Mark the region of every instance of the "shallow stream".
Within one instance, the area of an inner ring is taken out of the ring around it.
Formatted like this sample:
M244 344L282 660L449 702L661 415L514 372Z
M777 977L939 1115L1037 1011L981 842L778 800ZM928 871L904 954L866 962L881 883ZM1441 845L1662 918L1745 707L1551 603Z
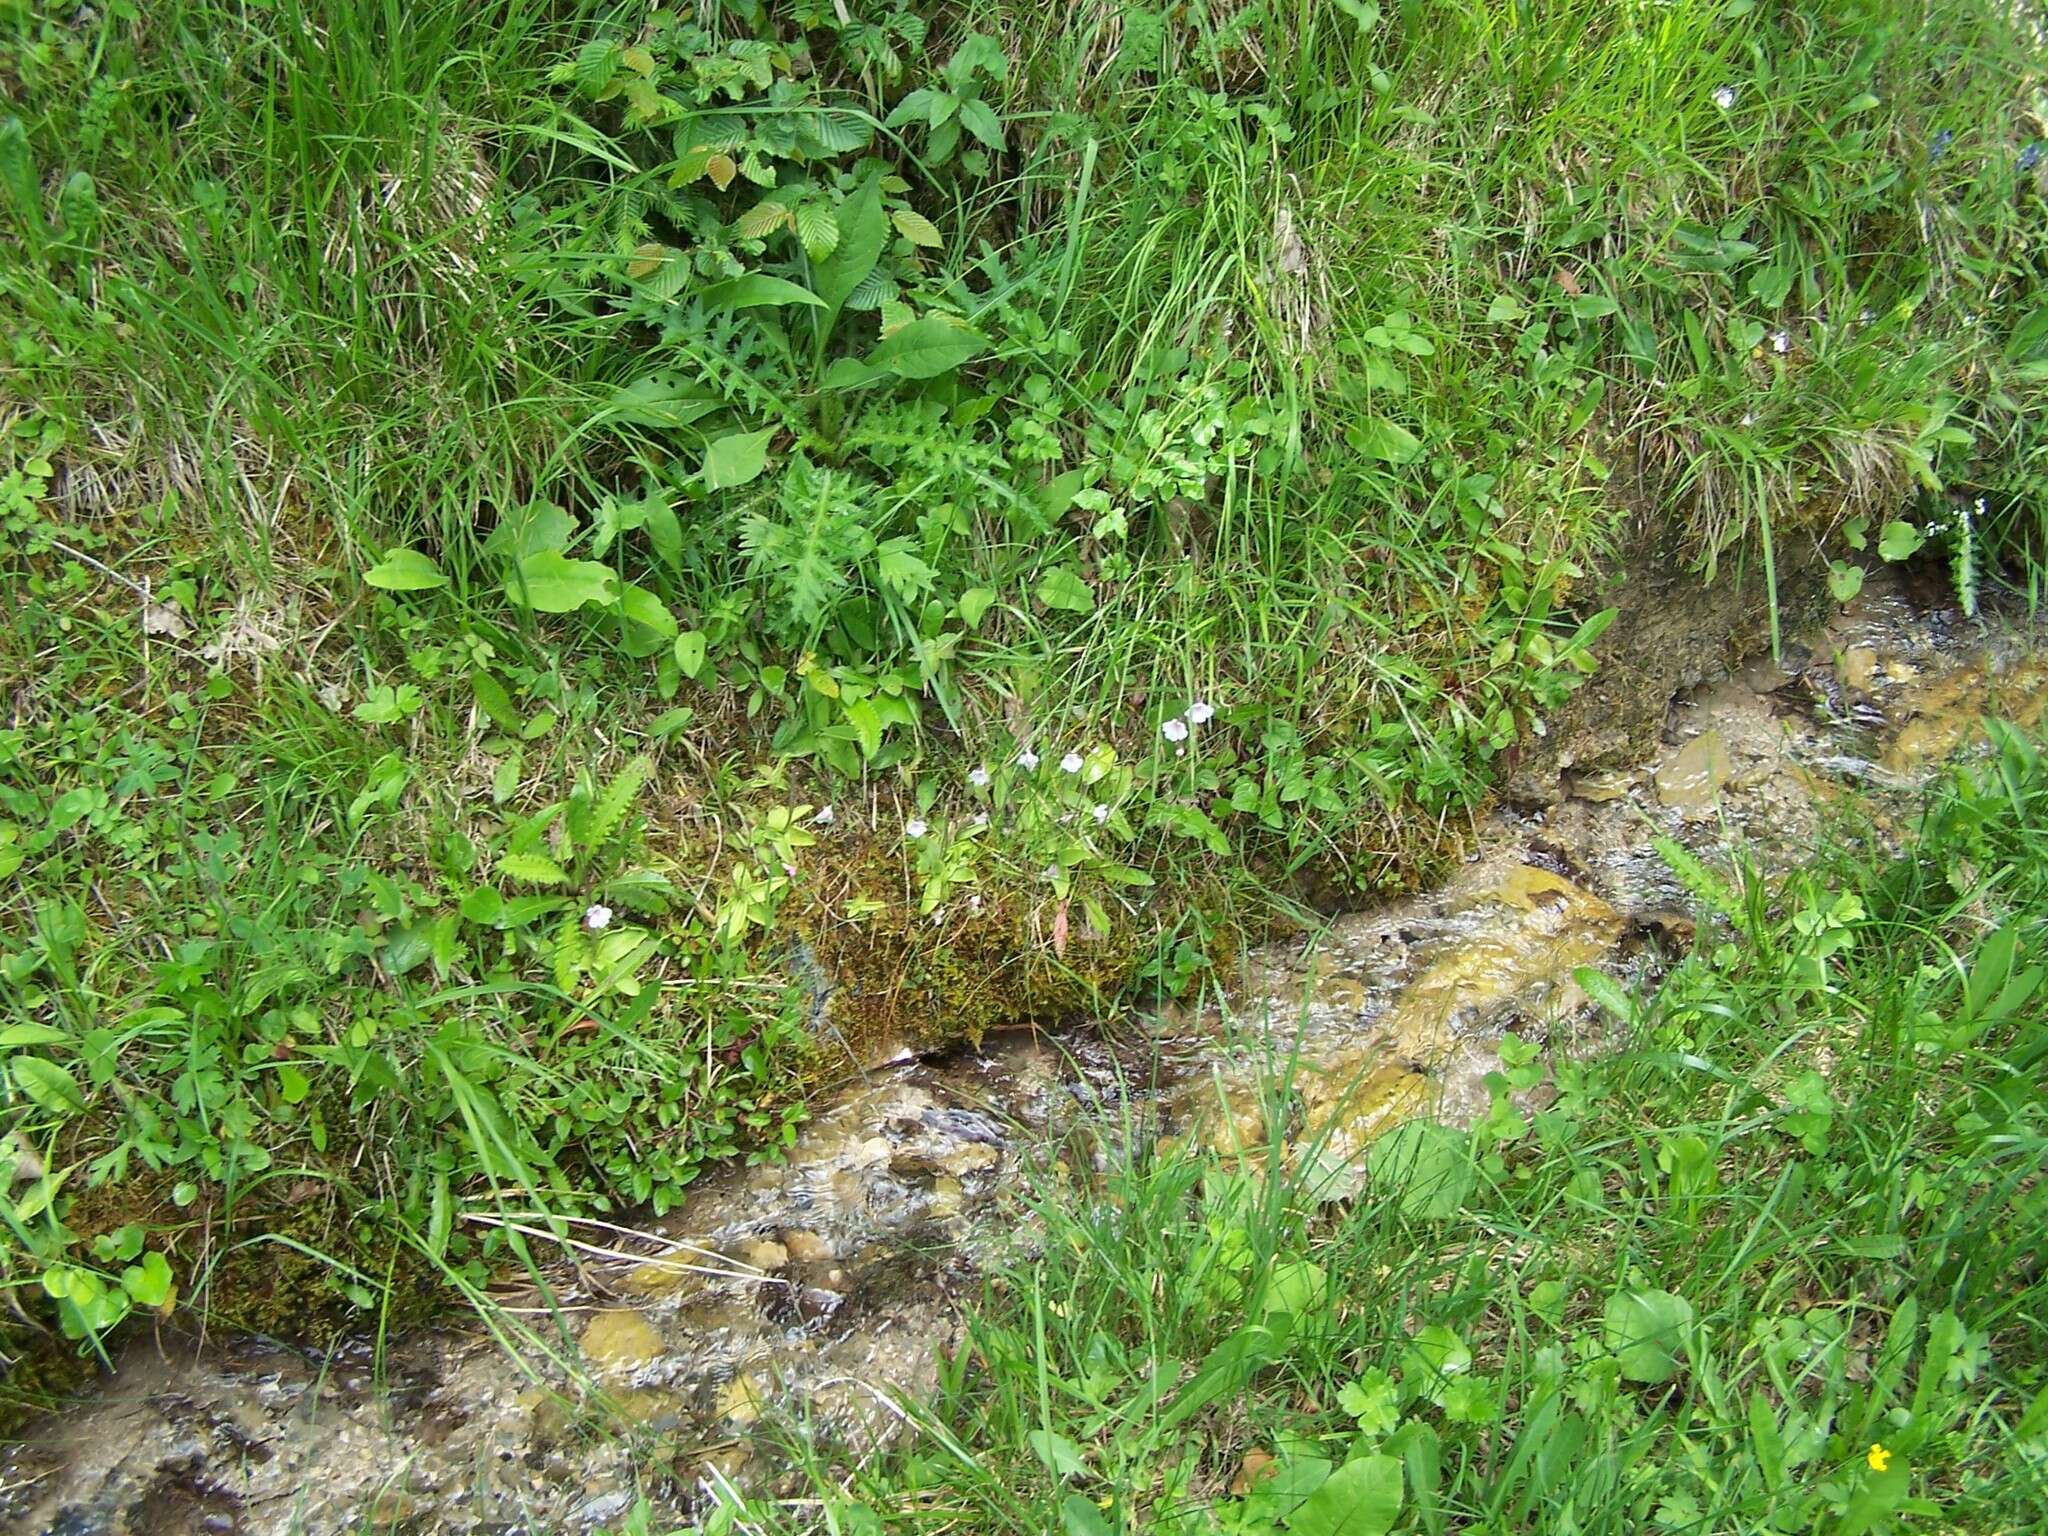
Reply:
M67 1533L337 1533L350 1530L577 1531L613 1524L643 1490L683 1511L704 1484L758 1477L771 1459L769 1424L871 1442L899 1420L892 1398L925 1395L993 1256L1030 1235L1024 1167L1080 1175L1132 1135L1197 1139L1232 1155L1306 1161L1331 1198L1360 1193L1357 1155L1375 1134L1407 1115L1481 1113L1504 1029L1562 1050L1599 1048L1575 967L1644 972L1690 940L1689 902L1650 845L1663 832L1710 859L1743 842L1767 865L1786 868L1811 852L1827 802L1847 789L1907 791L1966 740L1985 710L2037 724L2048 699L2048 656L2013 629L1977 624L1889 579L1874 579L1854 606L1768 660L1713 677L1671 701L1658 750L1634 769L1564 773L1534 804L1497 809L1480 828L1471 860L1437 890L1249 955L1227 1009L1184 1010L1064 1036L999 1036L942 1059L878 1063L817 1110L785 1163L720 1170L650 1234L584 1224L557 1281L561 1314L577 1344L517 1361L485 1332L432 1334L319 1359L260 1339L135 1338L97 1391L0 1459L0 1527ZM506 1294L506 1317L557 1338L538 1294ZM591 1434L593 1418L632 1433Z

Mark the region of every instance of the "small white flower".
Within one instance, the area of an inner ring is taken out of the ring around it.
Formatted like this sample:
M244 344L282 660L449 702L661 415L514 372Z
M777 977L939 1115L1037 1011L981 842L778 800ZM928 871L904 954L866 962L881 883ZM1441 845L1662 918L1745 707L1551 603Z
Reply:
M983 899L978 893L969 895L967 904L971 911L981 911L983 904Z
M904 829L906 836L912 839L918 839L924 837L928 830L926 822L920 818L913 817L905 822Z
M1186 750L1185 746L1180 746L1175 748L1175 758L1184 758L1186 754Z
M1201 726L1213 718L1216 712L1214 706L1206 701L1197 700L1191 703L1186 712L1186 721L1193 726Z
M784 861L781 866L786 876L793 879L797 876L798 871L794 864Z
M614 914L611 908L600 903L589 905L583 916L583 925L586 930L593 932L601 931L610 925Z
M1049 864L1041 873L1041 878L1050 881L1058 879L1060 871L1057 865Z
M986 769L980 766L975 766L967 775L969 781L974 787L981 788L987 787L990 782L990 775Z
M1028 772L1036 769L1040 760L1037 754L1029 749L1025 749L1015 758L1018 766Z
M990 820L989 815L986 811L976 813L972 819L972 824L978 827L984 827L988 825Z
M1861 323L1866 325L1871 324L1875 317L1874 311L1870 307L1865 307L1860 312L1859 318Z
M1741 420L1741 425L1745 428L1751 427L1755 424L1756 418L1754 412L1745 412Z
M1770 339L1772 349L1775 353L1783 354L1789 351L1790 340L1788 332L1784 330L1779 330L1772 333Z
M1183 719L1177 717L1164 721L1161 726L1162 735L1169 741L1176 743L1184 742L1189 734L1189 727Z
M1733 109L1737 99L1735 90L1732 86L1724 85L1714 90L1712 98L1716 106L1725 111Z
M824 825L830 825L835 819L835 813L833 808L830 804L826 804L817 811L812 819L815 824Z
M1083 757L1077 752L1070 751L1063 756L1059 765L1062 771L1071 774L1078 774L1083 766Z
M1106 823L1110 813L1109 805L1098 803L1092 807L1093 818L1098 825Z

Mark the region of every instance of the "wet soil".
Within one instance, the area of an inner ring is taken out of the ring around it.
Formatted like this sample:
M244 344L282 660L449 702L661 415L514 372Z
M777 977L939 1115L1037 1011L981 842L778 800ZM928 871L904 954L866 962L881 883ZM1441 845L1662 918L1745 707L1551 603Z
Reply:
M1087 1036L998 1035L941 1060L905 1056L860 1073L804 1127L786 1161L718 1171L670 1218L637 1231L579 1223L553 1290L510 1298L502 1323L525 1339L441 1332L317 1358L265 1342L136 1338L99 1388L0 1461L0 1528L75 1533L589 1530L613 1524L642 1493L681 1517L705 1486L770 1477L789 1435L873 1443L931 1390L991 1260L1033 1242L1033 1182L1084 1179L1106 1158L1165 1139L1196 1140L1231 1156L1307 1170L1329 1199L1361 1194L1360 1152L1385 1128L1417 1113L1464 1120L1484 1111L1503 1031L1571 1052L1604 1046L1573 971L1650 972L1693 932L1687 897L1650 844L1664 833L1711 860L1738 842L1775 868L1810 857L1831 801L1854 788L1881 810L1968 742L1986 710L2037 723L2048 705L2048 654L2018 629L1975 624L1895 578L1878 578L1858 601L1768 659L1742 666L1695 647L1650 723L1579 716L1580 751L1558 742L1540 779L1488 819L1471 860L1437 890L1250 955L1226 1003L1119 1021Z

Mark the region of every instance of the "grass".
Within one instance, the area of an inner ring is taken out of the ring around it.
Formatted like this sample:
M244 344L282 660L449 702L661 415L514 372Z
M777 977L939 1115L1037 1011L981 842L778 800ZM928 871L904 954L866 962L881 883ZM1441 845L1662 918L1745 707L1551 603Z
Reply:
M2048 1044L2039 1009L2048 791L2039 745L2006 731L1997 761L1960 773L1933 798L1906 859L1849 843L1778 886L1749 871L1734 885L1682 862L1702 901L1702 940L1651 998L1592 983L1627 1028L1618 1054L1546 1070L1510 1049L1490 1113L1470 1134L1414 1123L1377 1144L1364 1196L1330 1207L1299 1182L1133 1141L1098 1181L1045 1169L1033 1204L1042 1234L991 1280L939 1400L881 1457L842 1465L800 1440L832 1530L1281 1532L2030 1531L2048 1514L2048 1386L2038 1253L2045 1137L2035 1073ZM703 1529L784 1529L785 1505L729 1503Z
M989 4L861 9L365 0L31 6L0 0L0 677L0 1032L10 1184L0 1284L83 1353L136 1313L182 1305L223 1325L322 1332L406 1322L538 1256L491 1214L667 1209L712 1161L774 1154L816 1086L882 1043L1074 1017L1203 986L1271 925L1429 878L1505 776L1557 746L1546 734L1593 665L1628 666L1605 577L1669 563L1790 600L1879 559L1946 558L1964 597L2038 589L2043 526L2040 52L2029 21L1996 4L1357 4L1062 13Z

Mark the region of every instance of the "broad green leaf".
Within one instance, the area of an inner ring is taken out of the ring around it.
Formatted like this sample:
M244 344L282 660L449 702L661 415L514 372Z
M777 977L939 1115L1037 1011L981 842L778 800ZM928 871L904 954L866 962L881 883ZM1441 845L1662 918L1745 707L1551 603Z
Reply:
M1844 561L1831 562L1827 579L1830 592L1836 602L1845 605L1853 601L1863 587L1865 576L1861 567Z
M384 590L399 591L429 590L446 585L448 578L431 558L411 548L397 547L387 551L384 560L364 573L364 581L370 585Z
M654 655L667 648L678 633L678 622L656 593L632 583L621 583L617 610L625 623L621 642L628 655L642 657Z
M914 321L885 337L865 360L870 367L886 367L901 376L913 379L932 379L950 371L982 352L986 339L966 324L938 315L930 315Z
M1366 1166L1374 1187L1395 1195L1401 1213L1411 1219L1441 1221L1456 1216L1475 1187L1476 1173L1469 1136L1433 1121L1417 1120L1402 1123L1375 1141L1367 1153Z
M531 853L503 853L496 859L496 869L508 878L532 884L559 885L567 883L568 875L556 861L545 856Z
M1085 1471L1085 1460L1081 1451L1071 1440L1050 1430L1041 1429L1029 1432L1026 1438L1031 1449L1038 1458L1055 1476L1063 1479Z
M1678 1358L1684 1349L1684 1333L1693 1318L1692 1307L1685 1299L1667 1291L1631 1289L1608 1298L1604 1312L1603 1335L1607 1348L1617 1356L1624 1378L1649 1385L1668 1381L1676 1374Z
M85 1103L83 1092L74 1077L63 1068L43 1058L32 1056L16 1056L11 1063L11 1073L17 1085L30 1101L44 1110L61 1114L75 1114L83 1110Z
M825 301L810 290L788 280L761 273L749 273L709 285L699 295L707 307L718 309L739 309L753 307L778 307L794 304L824 308Z
M10 1048L73 1043L71 1034L49 1025L25 1022L0 1029L0 1048Z
M122 1275L122 1286L135 1303L148 1308L161 1308L170 1300L174 1289L172 1271L162 1253L153 1251L144 1255L140 1264L126 1268Z
M1445 1388L1450 1380L1469 1371L1472 1365L1471 1350L1455 1330L1442 1323L1423 1326L1414 1334L1401 1359L1400 1372L1404 1394L1421 1397L1433 1403L1442 1403Z
M1884 524L1877 552L1889 563L1907 559L1919 550L1924 542L1923 534L1910 523L1896 520Z
M674 656L683 675L694 680L699 679L704 669L707 655L707 638L701 631L690 630L679 633L674 643Z
M1092 1500L1080 1493L1071 1493L1063 1500L1061 1508L1063 1526L1068 1536L1114 1536L1113 1529Z
M1095 593L1070 567L1058 566L1047 572L1037 585L1036 592L1039 600L1049 608L1082 614L1092 612L1096 605Z
M514 602L548 613L569 613L589 603L609 604L617 580L610 567L598 562L571 559L551 549L521 558L515 573L505 584L505 590Z
M899 208L891 212L891 219L898 232L916 246L932 248L942 248L944 244L943 236L934 224L921 214L906 208Z
M958 611L964 623L971 629L977 629L986 613L998 597L994 590L984 587L972 587L963 592L958 601Z
M1573 972L1574 980L1583 992L1600 1008L1619 1019L1626 1020L1633 1015L1633 1006L1628 994L1611 978L1602 972L1589 967L1578 967Z
M1422 444L1414 434L1398 424L1384 418L1368 417L1346 429L1346 438L1353 449L1366 457L1391 464L1402 465L1410 462L1420 455Z
M724 398L668 372L656 372L618 387L606 405L597 413L597 419L658 428L686 427L725 404Z
M1402 1463L1387 1456L1369 1456L1352 1460L1341 1466L1287 1518L1289 1536L1385 1536L1400 1515L1403 1498Z
M1296 1318L1304 1318L1320 1310L1327 1294L1327 1276L1320 1266L1304 1260L1290 1260L1275 1263L1270 1269L1261 1293L1259 1311L1265 1314L1281 1313Z
M521 560L544 551L560 552L567 547L576 530L576 521L567 511L552 503L538 500L513 510L502 517L485 542L485 552L493 556Z
M471 687L479 707L491 722L504 730L515 733L523 730L526 722L514 706L505 688L488 672L479 670L471 673Z
M749 483L760 475L765 468L767 449L777 429L769 428L758 432L727 435L712 442L706 452L702 471L706 488L714 491L734 488Z
M888 240L888 223L884 213L878 175L869 174L838 208L840 238L831 255L813 270L815 291L826 307L820 322L827 336L850 295L874 268Z

